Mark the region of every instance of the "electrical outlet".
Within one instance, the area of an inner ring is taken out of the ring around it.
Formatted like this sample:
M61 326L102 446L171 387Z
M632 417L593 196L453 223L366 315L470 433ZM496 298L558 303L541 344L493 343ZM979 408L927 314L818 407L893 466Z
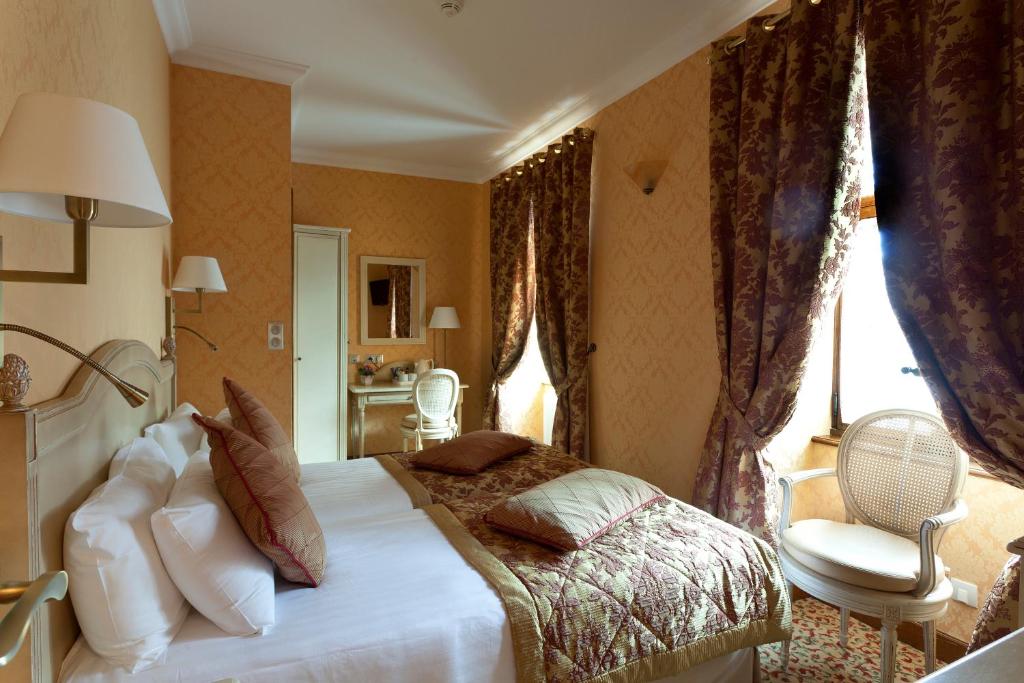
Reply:
M352 364L359 364L361 359L360 355L356 354L350 354L349 357L349 363Z
M978 590L977 586L959 579L953 578L951 581L953 588L953 600L963 603L974 608L978 608Z
M285 349L285 339L284 341L285 326L283 322L277 321L272 321L268 323L268 349L278 351Z
M372 354L367 357L369 361L378 365L382 365L384 362L384 358L383 354Z

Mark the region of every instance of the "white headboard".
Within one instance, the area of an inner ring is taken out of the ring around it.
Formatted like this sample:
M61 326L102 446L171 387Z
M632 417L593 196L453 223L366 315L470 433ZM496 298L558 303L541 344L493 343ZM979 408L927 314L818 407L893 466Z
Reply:
M96 486L106 480L109 463L116 450L140 434L147 425L163 420L172 410L174 375L172 362L159 360L150 348L141 342L117 340L102 345L90 356L117 375L151 394L149 400L139 408L131 408L109 383L84 365L77 371L60 397L35 405L25 413L0 413L0 580L33 579L47 571L62 569L63 532L66 520ZM58 603L50 603L34 618L28 642L10 665L0 669L0 683L29 681L47 683L56 680L61 662L79 633L69 597Z

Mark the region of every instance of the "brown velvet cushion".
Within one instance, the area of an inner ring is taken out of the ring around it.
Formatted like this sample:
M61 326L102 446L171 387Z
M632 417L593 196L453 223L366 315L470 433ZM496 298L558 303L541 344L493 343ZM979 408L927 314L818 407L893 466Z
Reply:
M296 583L319 586L325 570L326 552L322 530L304 494L280 460L264 446L235 428L210 418L194 415L193 419L206 430L211 448L210 462L217 488L247 536L260 551L274 562L283 578Z
M477 474L494 463L529 450L533 444L529 439L517 435L494 431L482 430L469 433L447 442L420 451L412 458L412 462L418 467L456 474Z
M487 523L503 531L563 550L580 549L636 512L666 498L662 491L641 479L617 472L595 468L588 468L564 475L509 498L487 512L485 516Z
M234 427L257 441L277 456L293 476L296 482L300 481L301 471L298 459L288 435L270 411L252 394L240 386L237 382L226 377L222 379L225 399Z

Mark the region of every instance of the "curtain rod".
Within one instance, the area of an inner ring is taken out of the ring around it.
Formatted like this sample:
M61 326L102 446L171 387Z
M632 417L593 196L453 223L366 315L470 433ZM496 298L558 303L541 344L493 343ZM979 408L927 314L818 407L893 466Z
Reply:
M791 15L791 8L766 19L762 24L762 28L767 32L773 31L780 23ZM725 45L725 49L726 53L730 53L746 42L745 36L740 36ZM810 4L816 6L821 4L822 0L808 0Z

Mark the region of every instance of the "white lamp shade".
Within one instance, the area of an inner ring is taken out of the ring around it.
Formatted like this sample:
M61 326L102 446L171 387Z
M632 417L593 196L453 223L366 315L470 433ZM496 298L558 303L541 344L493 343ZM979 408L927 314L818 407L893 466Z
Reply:
M180 262L172 284L172 290L185 292L194 291L201 288L207 292L226 292L227 288L216 258L200 256L183 256Z
M108 227L154 227L171 223L171 215L137 123L132 116L115 107L88 99L45 93L31 93L18 98L0 137L0 211L58 222L71 222L65 211L65 195L98 200L98 214L91 224Z
M428 327L434 329L457 329L461 326L455 307L435 307L432 314Z

